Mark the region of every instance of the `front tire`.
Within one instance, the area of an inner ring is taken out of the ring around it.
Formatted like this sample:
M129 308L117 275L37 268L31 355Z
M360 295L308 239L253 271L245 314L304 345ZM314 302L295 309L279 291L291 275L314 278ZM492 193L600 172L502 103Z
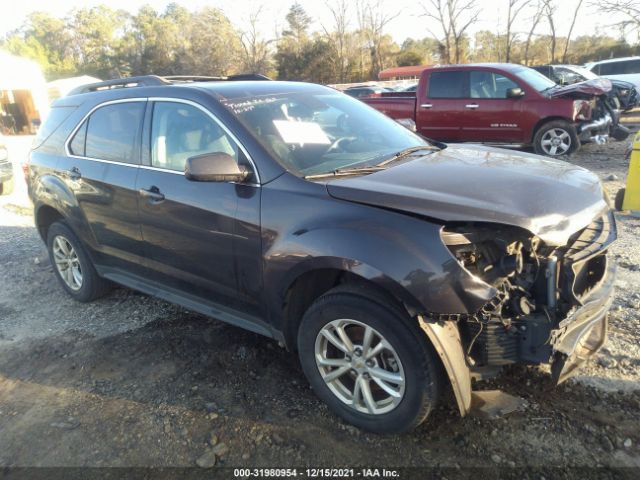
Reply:
M47 237L48 253L56 275L65 291L76 300L82 302L89 302L102 296L109 290L110 284L107 280L99 277L86 251L81 242L65 222L59 221L52 224L48 230Z
M542 125L535 134L533 144L534 149L537 154L552 157L559 157L572 154L580 148L580 142L575 128L568 122L561 120L553 120Z
M303 370L315 392L333 412L357 427L376 433L399 433L411 430L424 421L435 406L440 394L440 377L439 360L424 334L407 314L390 305L387 299L363 289L339 285L315 301L303 317L298 334L298 351Z

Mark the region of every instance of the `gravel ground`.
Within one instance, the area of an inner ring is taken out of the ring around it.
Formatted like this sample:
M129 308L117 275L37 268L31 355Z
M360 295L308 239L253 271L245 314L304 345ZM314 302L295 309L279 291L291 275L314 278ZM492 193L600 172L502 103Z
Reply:
M527 400L524 409L495 420L473 415L460 419L451 401L439 407L429 421L411 434L385 437L363 433L335 418L313 394L303 376L295 356L267 339L121 287L93 304L74 303L59 288L36 230L22 187L14 195L0 198L0 264L3 268L0 292L0 466L252 466L425 466L438 468L493 467L640 467L640 312L640 242L640 218L618 213L619 239L612 249L620 267L609 341L597 358L589 362L578 377L554 389L542 368L512 368L493 381L477 385L482 389L499 389ZM624 185L628 164L623 157L627 142L603 146L589 145L569 161L588 167L602 177L611 195ZM27 137L8 138L11 159L21 161L31 142ZM584 469L580 476L600 475Z

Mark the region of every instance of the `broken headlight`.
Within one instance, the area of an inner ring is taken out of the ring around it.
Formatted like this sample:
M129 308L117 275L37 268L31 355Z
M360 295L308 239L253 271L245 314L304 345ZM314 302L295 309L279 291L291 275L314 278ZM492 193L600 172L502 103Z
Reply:
M442 229L441 234L442 240L458 263L471 274L496 288L500 292L499 301L488 305L493 315L501 315L506 306L510 315L527 315L535 309L535 301L532 289L537 281L541 265L538 255L540 239L519 229L506 227L482 227L473 226L448 226Z

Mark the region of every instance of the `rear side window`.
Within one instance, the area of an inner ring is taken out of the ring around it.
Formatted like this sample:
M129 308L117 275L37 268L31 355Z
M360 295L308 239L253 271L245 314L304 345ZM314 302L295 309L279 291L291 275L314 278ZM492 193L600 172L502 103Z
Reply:
M434 72L430 74L429 79L428 98L463 98L468 97L467 92L467 72L463 71L446 71L444 72Z
M128 163L139 163L139 154L138 141L146 102L127 102L103 106L93 112L89 118L86 127L85 156L90 158ZM83 128L78 131L79 135Z
M81 156L85 156L85 150L86 134L88 121L85 121L75 134L72 140L69 145L69 150L72 155Z
M599 66L599 73L602 75L612 75L629 74L640 73L640 60L629 60L627 61L614 62L608 63L604 63Z

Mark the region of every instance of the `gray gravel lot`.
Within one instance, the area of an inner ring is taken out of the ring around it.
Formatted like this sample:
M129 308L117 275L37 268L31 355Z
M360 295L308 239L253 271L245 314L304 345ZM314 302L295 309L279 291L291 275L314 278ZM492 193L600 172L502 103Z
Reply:
M599 356L583 368L580 376L559 387L550 387L546 372L536 368L514 368L478 388L498 388L527 400L525 410L493 421L472 415L461 420L450 402L439 407L427 423L409 435L383 437L363 433L332 416L309 388L293 354L278 347L276 342L121 287L92 304L77 304L65 295L56 282L43 245L36 233L20 176L14 195L0 198L0 450L0 466L209 466L215 464L229 466L429 466L433 467L528 466L549 468L556 466L640 466L640 241L640 218L618 213L619 240L612 249L620 267L609 341ZM626 177L625 144L615 143L605 146L589 145L568 161L593 169L603 180L611 195L623 185ZM11 159L20 162L30 147L30 137L8 138Z

